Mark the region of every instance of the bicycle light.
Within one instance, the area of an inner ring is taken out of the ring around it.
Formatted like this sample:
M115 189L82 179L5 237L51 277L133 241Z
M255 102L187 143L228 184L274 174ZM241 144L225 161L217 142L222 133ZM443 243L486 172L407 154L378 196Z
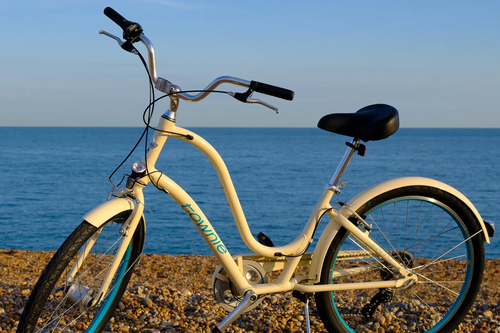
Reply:
M128 189L132 189L137 179L141 178L145 175L146 171L146 164L142 161L136 161L132 166L132 174L128 177L127 181L126 186Z
M140 176L141 178L144 174L146 170L146 164L142 161L136 161L132 166L132 171L135 173L140 174Z

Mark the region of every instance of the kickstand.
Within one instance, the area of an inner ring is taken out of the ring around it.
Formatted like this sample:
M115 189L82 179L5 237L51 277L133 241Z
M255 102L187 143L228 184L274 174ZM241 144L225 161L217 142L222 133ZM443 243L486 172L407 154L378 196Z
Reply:
M304 310L305 310L306 321L307 333L311 333L310 326L309 309L309 297L307 297L305 304Z

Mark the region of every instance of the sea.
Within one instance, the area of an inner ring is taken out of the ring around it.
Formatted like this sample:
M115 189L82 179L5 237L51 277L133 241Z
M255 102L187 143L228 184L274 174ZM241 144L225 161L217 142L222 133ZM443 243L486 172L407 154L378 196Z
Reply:
M0 127L0 249L55 250L82 220L82 216L107 199L112 186L108 178L130 152L141 135L143 128L76 128ZM295 239L302 229L343 154L349 138L314 128L189 128L211 143L224 159L230 173L252 233L264 232L277 245L283 245ZM447 183L461 192L474 204L484 220L500 222L497 210L500 200L500 129L424 129L402 128L386 140L367 142L366 157L355 155L342 180L347 182L337 199L345 202L358 193L378 183L398 177L415 176L429 177ZM186 190L201 207L232 255L249 252L240 237L215 170L205 156L188 143L170 137L156 166ZM207 255L211 253L194 225L184 212L168 195L151 186L145 189L146 253ZM144 156L145 145L143 140L132 155L114 175L112 181L117 184L130 172L130 165ZM500 258L499 234L485 246L487 259ZM321 233L327 222L324 218L318 227L317 236Z

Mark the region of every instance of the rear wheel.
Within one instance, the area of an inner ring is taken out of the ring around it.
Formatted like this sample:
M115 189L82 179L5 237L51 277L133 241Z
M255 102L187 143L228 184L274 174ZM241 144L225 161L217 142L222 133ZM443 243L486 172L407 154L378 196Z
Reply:
M104 299L98 304L92 307L91 302L97 295L123 238L118 231L132 212L128 211L120 214L107 221L102 227L97 228L85 221L75 230L61 246L42 273L29 298L21 317L17 332L101 332L106 326L121 298L131 277L134 266L138 260L143 248L145 227L142 218L135 232ZM70 273L80 253L89 251L76 273L72 279Z
M447 192L435 188L423 186L409 186L382 193L364 204L356 211L365 221L373 226L370 237L419 278L418 282L405 288L391 288L350 290L316 293L316 301L320 316L329 332L378 332L382 327L385 332L409 330L420 332L451 332L461 323L474 301L482 280L484 265L484 248L482 230L476 218L465 204ZM320 283L327 284L395 280L402 277L384 262L370 254L342 227L331 243L323 264ZM344 269L343 274L338 274L339 269ZM354 267L365 269L355 271Z

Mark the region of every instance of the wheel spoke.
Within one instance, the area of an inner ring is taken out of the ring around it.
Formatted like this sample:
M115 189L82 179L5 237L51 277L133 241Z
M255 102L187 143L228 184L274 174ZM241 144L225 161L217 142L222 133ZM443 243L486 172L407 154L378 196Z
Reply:
M454 291L440 284L441 281L438 282L431 279L417 272L415 272L419 277L423 278L430 283L431 283L435 285L439 286L444 289L455 295L455 296L459 296L459 293L457 293Z
M441 236L449 232L454 230L458 232L459 231L458 227L454 227L454 228L449 229L437 234L434 236L421 242L407 248L404 250L408 251L414 248L419 245L430 242L437 239ZM442 246L439 249L435 251L435 253L439 252L442 248L444 248L446 244ZM429 255L430 257L434 257L435 255L434 253L433 255ZM449 239L448 243L450 241Z
M441 260L435 261L431 264L429 264L418 266L413 268L413 270L422 270L430 266L442 263L448 261L462 259L466 259L463 257L466 257L466 254L462 254L455 257L445 259ZM451 271L448 269L444 270L447 271Z
M458 247L471 239L475 236L483 232L482 230L481 230L477 232L463 241L456 245L451 249L444 253L439 257L435 259L430 263L424 266L422 269L424 269L438 260Z

